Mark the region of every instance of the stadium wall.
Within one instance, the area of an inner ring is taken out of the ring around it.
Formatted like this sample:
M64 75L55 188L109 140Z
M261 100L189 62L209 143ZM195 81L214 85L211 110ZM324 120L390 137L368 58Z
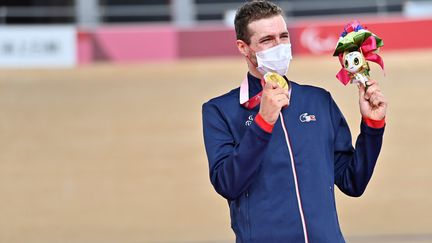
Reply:
M121 63L172 60L185 58L206 57L239 56L238 52L235 46L235 34L233 28L221 26L211 26L191 28L180 28L160 25L162 26L104 26L92 31L78 30L78 62L82 64L91 63L97 61L105 61ZM380 36L384 41L385 45L382 49L389 50L416 49L432 48L432 30L432 18L411 19L402 17L387 17L383 18L359 19L362 24ZM332 53L344 23L349 22L349 19L326 20L314 20L291 23L288 27L290 32L294 55L327 55Z

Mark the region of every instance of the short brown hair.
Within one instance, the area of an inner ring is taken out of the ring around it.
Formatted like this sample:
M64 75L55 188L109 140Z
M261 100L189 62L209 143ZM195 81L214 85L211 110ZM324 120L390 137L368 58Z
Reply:
M237 40L243 40L245 43L250 44L251 33L249 33L248 25L252 22L258 20L275 16L279 15L283 15L283 11L280 7L273 3L269 1L261 0L254 0L244 4L237 10L234 22Z

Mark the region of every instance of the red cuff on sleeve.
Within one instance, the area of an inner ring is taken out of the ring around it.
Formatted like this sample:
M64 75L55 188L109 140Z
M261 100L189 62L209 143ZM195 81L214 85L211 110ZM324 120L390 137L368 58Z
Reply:
M363 121L365 122L367 126L378 129L384 127L386 122L385 123L385 118L384 118L381 120L374 120L367 117L363 117Z
M262 116L258 113L255 118L255 121L258 126L265 131L269 133L271 133L273 129L274 125L270 124L263 119Z

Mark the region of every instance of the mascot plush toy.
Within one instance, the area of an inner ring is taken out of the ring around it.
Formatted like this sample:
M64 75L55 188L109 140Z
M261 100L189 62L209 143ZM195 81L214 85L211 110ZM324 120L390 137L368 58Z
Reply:
M367 87L366 83L369 79L369 73L370 69L367 61L375 62L380 65L383 70L384 68L384 64L382 58L377 53L383 45L382 39L360 25L359 21L353 21L345 26L344 30L340 36L335 50L333 55L338 57L342 66L341 70L337 73L336 77L345 85L349 83L360 83Z

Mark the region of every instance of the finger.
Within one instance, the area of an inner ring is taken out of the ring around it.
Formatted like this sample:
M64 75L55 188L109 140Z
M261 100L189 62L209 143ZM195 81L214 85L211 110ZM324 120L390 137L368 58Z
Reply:
M367 100L369 100L372 95L376 92L380 92L379 86L375 85L377 84L373 84L369 86L368 87L365 93L364 98Z
M273 89L264 90L266 91L264 92L268 95L266 96L272 97L278 95L283 95L287 96L287 92L282 88L277 85L278 86Z
M280 107L284 107L288 106L290 102L289 97L288 99L285 95L285 98L280 99L278 102L278 103Z
M365 98L364 99L365 91L365 86L359 83L357 85L359 89L359 92L360 100L364 100Z
M268 90L272 90L277 88L280 86L276 83L272 82L266 82L264 88L264 89Z
M369 102L372 106L377 106L381 104L381 102L385 102L385 98L383 94L378 92L376 93L375 93L370 97Z
M384 96L381 94L376 94L372 96L370 100L370 104L374 107L378 107L382 105L385 105L386 104L386 100Z
M287 96L288 94L288 90L285 89L280 87L279 85L278 87L272 90L273 94L276 95L283 94Z
M274 96L274 100L278 103L285 103L286 99L287 100L289 101L289 97L287 95L283 94L279 94Z
M371 86L378 87L379 90L379 86L378 81L371 79L365 82L366 89L365 87L365 90L366 94L367 92ZM366 99L367 99L371 96L366 95Z
M285 108L289 106L290 102L289 100L286 101L281 104L282 109L283 108Z
M370 79L364 83L368 86L376 84L378 84L378 82L376 80Z
M277 94L274 96L275 100L279 100L277 101L284 99L289 99L289 96L287 94L283 93L279 94Z

